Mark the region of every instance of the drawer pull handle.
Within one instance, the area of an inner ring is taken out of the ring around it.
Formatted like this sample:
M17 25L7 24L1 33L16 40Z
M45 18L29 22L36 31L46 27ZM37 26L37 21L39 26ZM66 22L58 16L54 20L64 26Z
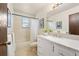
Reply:
M54 43L52 47L53 53L54 51Z

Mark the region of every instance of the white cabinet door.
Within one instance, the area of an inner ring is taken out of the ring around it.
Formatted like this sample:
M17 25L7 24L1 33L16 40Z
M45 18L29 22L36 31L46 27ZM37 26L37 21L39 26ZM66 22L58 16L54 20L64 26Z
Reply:
M74 50L68 47L65 47L65 46L54 43L42 37L39 37L37 40L37 52L38 56L73 56L77 55L78 57L79 53L79 52L77 52Z
M38 38L38 43L36 44L38 45L37 48L38 53L37 51L38 55L51 56L52 54L52 45L53 43L48 40L47 40L43 38Z
M38 48L38 55L41 56L49 56L51 54L49 52L51 51L48 49L43 48L39 47Z
M76 56L79 56L79 51L76 51Z
M75 50L71 49L61 45L55 44L53 45L55 46L54 49L55 51L54 52L56 56L75 56Z

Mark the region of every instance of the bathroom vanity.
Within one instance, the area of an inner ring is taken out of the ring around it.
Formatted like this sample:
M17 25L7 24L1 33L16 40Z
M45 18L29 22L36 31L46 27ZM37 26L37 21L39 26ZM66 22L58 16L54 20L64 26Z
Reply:
M66 38L61 38L63 37L59 38L61 37L51 36L45 35L47 36L43 35L39 35L37 39L37 55L40 56L79 56L79 40L70 39Z

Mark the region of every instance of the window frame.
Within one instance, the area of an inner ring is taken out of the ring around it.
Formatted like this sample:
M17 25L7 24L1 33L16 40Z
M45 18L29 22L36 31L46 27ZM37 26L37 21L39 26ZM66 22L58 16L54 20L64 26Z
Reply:
M22 27L25 28L29 28L30 26L30 22L29 18L23 16L21 17ZM27 25L24 23L25 21L27 24ZM24 19L23 20L23 18L24 18ZM26 19L25 20L25 18L26 18ZM27 19L28 19L28 20L27 21Z

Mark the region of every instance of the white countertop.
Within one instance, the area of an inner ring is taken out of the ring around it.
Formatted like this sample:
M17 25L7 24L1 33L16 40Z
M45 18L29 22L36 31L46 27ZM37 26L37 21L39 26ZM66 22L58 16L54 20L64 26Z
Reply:
M42 37L48 40L59 44L65 46L76 50L79 51L79 40L75 40L66 38L61 38L53 36L47 36L49 35L43 36L45 35L39 35L39 37Z

